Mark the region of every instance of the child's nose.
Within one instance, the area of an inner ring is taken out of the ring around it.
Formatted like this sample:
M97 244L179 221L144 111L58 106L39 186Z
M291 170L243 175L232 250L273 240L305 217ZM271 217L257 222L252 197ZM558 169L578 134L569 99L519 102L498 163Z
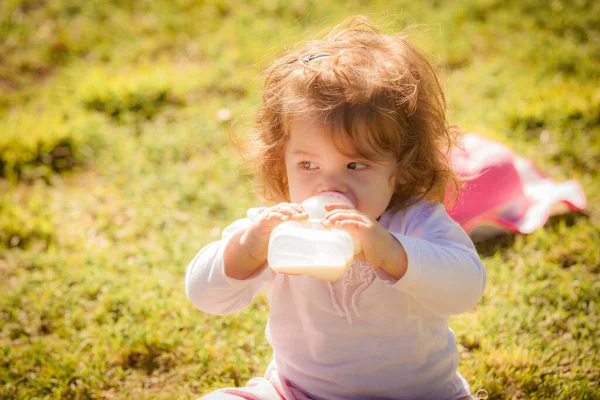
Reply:
M347 192L347 183L344 174L337 171L333 171L322 174L318 187L318 192L332 191L341 192Z

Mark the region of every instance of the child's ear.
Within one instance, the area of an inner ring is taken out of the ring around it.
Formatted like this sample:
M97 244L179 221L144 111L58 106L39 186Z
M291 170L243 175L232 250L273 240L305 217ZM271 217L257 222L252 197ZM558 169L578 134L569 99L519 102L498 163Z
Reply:
M397 168L395 172L390 178L390 180L393 180L395 184L395 185L402 184L406 184L407 180L406 176L405 175L400 168Z

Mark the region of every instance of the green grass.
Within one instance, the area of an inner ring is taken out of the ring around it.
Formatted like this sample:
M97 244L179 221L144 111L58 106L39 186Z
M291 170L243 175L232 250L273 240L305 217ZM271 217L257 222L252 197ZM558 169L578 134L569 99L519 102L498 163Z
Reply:
M263 2L193 1L7 0L0 3L0 295L0 399L193 398L220 387L239 385L262 373L272 353L263 334L267 313L266 298L260 297L249 309L232 316L212 317L194 309L184 296L183 280L187 264L201 247L219 237L220 230L257 202L245 170L228 143L230 133L247 130L260 99L260 72L281 50L304 38L318 34L351 15L366 14L390 31L409 26L410 35L442 71L453 123L499 141L530 158L556 180L578 179L589 200L589 214L554 218L544 228L530 235L504 237L477 245L488 270L488 290L474 311L452 319L462 358L461 371L475 390L486 389L490 399L600 399L599 315L600 213L600 3L589 0L548 2L477 0L454 2L276 0ZM215 115L222 107L231 110L233 121L220 121Z

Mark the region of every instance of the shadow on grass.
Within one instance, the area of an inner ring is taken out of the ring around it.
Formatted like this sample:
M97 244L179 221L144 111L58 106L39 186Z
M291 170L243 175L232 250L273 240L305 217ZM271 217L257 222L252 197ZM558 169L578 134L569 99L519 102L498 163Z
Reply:
M558 225L563 221L566 227L572 227L577 223L583 221L587 221L590 219L590 215L585 212L573 212L552 216L550 217L547 222L544 226L544 229L550 229L555 230Z
M475 242L475 246L479 255L483 257L491 257L499 251L505 250L513 247L513 245L516 239L516 235L512 233L505 233L476 243Z
M510 233L506 233L475 243L475 246L479 254L484 257L488 257L492 256L498 252L512 248L516 239L518 234ZM589 220L590 216L588 214L580 212L571 212L550 217L544 226L539 229L544 229L550 231L556 231L561 224L563 224L567 227L571 227L580 221L585 220Z

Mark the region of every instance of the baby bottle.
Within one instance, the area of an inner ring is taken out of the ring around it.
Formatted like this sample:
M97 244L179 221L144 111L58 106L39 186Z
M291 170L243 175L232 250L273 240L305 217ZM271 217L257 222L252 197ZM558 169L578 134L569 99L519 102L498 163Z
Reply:
M307 199L301 203L310 218L304 221L288 221L280 224L271 233L268 250L268 264L276 272L288 274L304 274L318 279L334 281L338 279L350 265L355 254L361 252L358 243L354 243L352 236L348 232L338 229L327 229L320 223L327 213L324 208L325 204L342 202L354 207L351 201L345 196L337 192L325 192Z

